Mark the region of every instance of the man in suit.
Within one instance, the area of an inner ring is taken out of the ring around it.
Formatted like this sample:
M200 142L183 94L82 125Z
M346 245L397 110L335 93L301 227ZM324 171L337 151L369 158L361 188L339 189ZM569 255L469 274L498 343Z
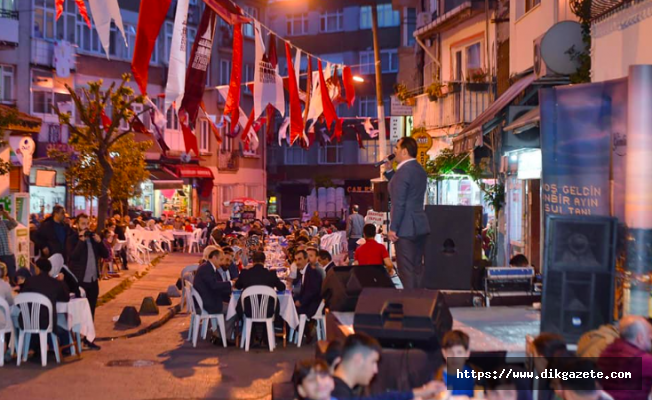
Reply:
M34 236L36 248L41 251L41 254L46 257L57 253L62 254L65 259L67 255L66 250L67 238L72 234L70 226L64 222L66 216L64 208L57 204L53 209L52 215L44 220Z
M395 159L398 164L396 171L391 171L384 173L389 181L389 192L391 201L389 239L395 243L399 277L405 289L421 288L423 284L423 278L424 272L423 259L427 237L430 232L429 222L424 209L424 202L427 185L427 173L415 158L417 154L417 143L412 137L405 137L398 141L394 149Z
M295 261L301 282L301 289L295 301L298 314L305 314L309 318L313 316L317 310L321 301L321 288L323 280L322 276L315 268L311 268L309 263L307 254L305 250L298 250L295 255Z
M268 269L264 266L265 260L265 252L254 252L252 262L249 267L241 272L240 276L235 283L235 288L242 290L252 286L267 286L275 289L278 291L282 291L286 290L285 284L280 280L275 272ZM251 315L251 306L249 302L246 302L245 307L245 312L247 315ZM274 312L271 302L268 306L268 315ZM238 303L238 312L241 313L242 311L241 303Z
M99 235L89 230L90 219L86 214L80 214L77 218L77 224L78 230L70 235L67 240L66 246L68 258L67 264L70 270L86 293L86 297L88 300L93 318L97 302L99 296L100 260L108 257L108 250L103 244ZM93 350L99 350L100 347L91 342L85 341L86 346Z
M224 255L223 259L222 270L228 272L229 280L234 280L238 279L240 273L234 261L235 257L235 251L230 247L224 247L223 249Z
M208 256L208 260L199 267L194 278L193 284L194 288L198 293L202 300L204 310L210 314L226 314L232 286L232 281L223 279L218 271L221 267L222 261L224 254L220 248L215 247ZM231 336L236 318L232 318L226 321L226 329L227 338ZM195 304L196 308L199 305Z
M318 260L319 265L323 266L323 269L326 275L327 275L330 270L334 267L335 267L335 263L332 261L332 257L330 253L326 250L321 249L323 250L319 250L318 257L317 262Z

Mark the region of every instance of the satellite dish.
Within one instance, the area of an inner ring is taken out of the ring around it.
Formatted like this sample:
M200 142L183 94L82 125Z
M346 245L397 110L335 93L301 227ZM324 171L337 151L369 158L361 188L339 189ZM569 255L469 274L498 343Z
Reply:
M587 45L583 42L581 25L577 22L573 21L563 21L556 24L547 31L541 41L540 48L535 50L535 66L536 64L536 58L540 57L545 64L548 71L560 75L569 75L575 73L579 66L579 60L571 58L569 52L573 50L577 53L583 52Z

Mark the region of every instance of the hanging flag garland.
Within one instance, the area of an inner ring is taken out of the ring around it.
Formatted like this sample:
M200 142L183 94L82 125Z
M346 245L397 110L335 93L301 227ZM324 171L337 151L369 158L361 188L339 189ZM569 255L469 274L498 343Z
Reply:
M142 0L140 5L134 54L131 65L134 78L140 89L143 95L147 94L148 70L151 57L156 41L158 35L164 22L172 0ZM80 0L83 4L83 0Z
M353 82L353 77L350 66L344 66L343 71L343 78L346 97L346 101L348 108L351 108L354 102L355 98L355 90Z
M204 0L204 3L209 7L226 22L231 25L234 25L238 23L243 24L251 23L251 19L246 17L242 11L242 9L229 0Z
M265 48L262 40L261 27L259 21L254 21L255 37L255 65L253 90L254 94L254 117L257 118L264 112L268 104L272 105L283 115L285 115L285 102L283 86L283 80L278 73L278 64L275 68L270 62L269 57L265 52Z
M200 103L204 94L207 70L209 66L212 52L214 34L217 21L217 15L212 9L206 8L203 13L197 32L197 36L193 44L192 50L188 67L186 73L185 87L184 96L180 108L187 111L190 125L194 126L198 113Z
M239 23L235 23L233 31L234 35L233 40L233 49L231 74L228 95L227 97L223 114L229 116L233 127L238 123L240 102L241 86L242 61L243 49L243 40L241 24Z
M125 44L127 44L126 36L118 3L118 0L89 0L90 9L98 36L108 60L109 54L111 21L113 20L117 28L121 33Z
M178 0L170 49L170 57L168 65L168 75L165 95L164 112L168 110L172 104L175 104L177 109L179 107L183 98L185 91L186 61L188 41L187 36L187 23L189 0Z
M91 29L91 24L85 4L84 0L75 0L77 6L81 15L85 21L89 29Z
M304 129L301 106L299 98L297 80L292 62L291 51L289 43L285 42L287 64L288 66L290 108L290 142L293 143L300 137L304 136Z

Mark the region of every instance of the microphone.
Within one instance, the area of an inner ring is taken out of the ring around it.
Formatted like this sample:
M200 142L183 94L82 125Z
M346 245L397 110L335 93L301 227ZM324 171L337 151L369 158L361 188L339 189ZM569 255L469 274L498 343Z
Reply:
M374 167L379 167L387 162L392 161L395 157L395 155L394 154L390 154L384 159L378 162L374 163Z

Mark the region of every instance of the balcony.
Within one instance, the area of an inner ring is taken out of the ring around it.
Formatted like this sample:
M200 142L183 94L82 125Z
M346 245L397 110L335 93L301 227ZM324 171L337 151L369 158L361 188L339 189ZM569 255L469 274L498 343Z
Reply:
M451 88L447 94L433 101L425 94L417 96L413 110L414 126L429 129L438 129L452 127L458 125L465 125L470 123L490 105L490 94L493 90L493 85L487 84L479 88L477 84L461 83L457 82L446 86Z
M226 171L237 172L239 169L239 162L240 160L239 151L235 150L230 151L220 150L218 157L218 171Z
M48 67L54 67L53 62L54 43L49 41L37 38L32 38L32 48L31 63L35 65L43 66Z
M18 12L2 9L0 9L0 25L3 29L0 29L0 50L13 48L18 46L19 40L19 27Z

